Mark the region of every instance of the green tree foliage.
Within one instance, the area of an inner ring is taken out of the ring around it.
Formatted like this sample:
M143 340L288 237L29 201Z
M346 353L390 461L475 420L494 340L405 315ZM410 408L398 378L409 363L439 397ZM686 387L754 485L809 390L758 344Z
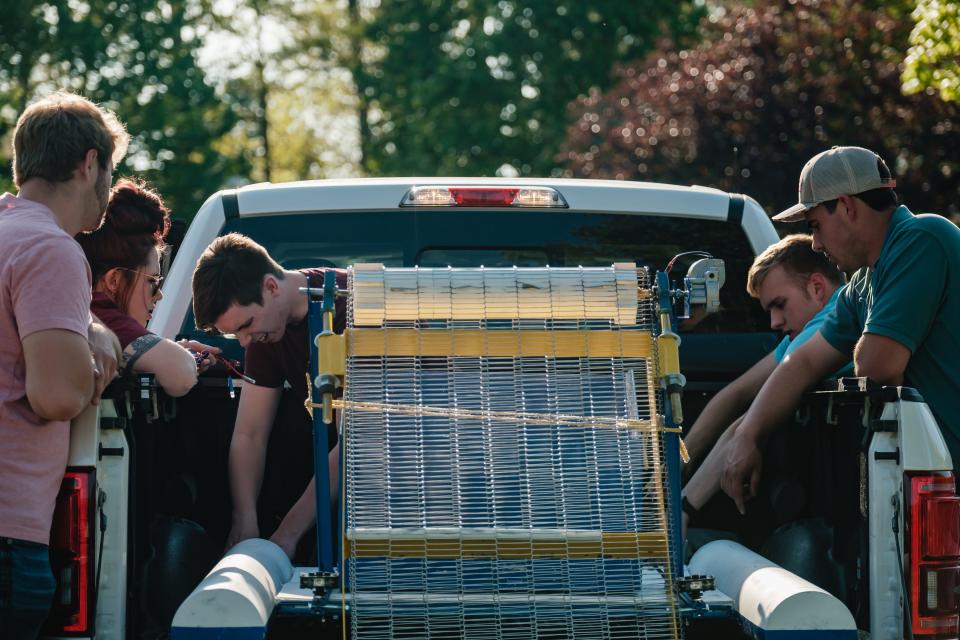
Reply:
M50 0L43 2L17 0L5 7L0 29L0 94L8 106L0 112L0 133L9 132L28 100L54 89L70 89L113 108L126 123L133 139L128 157L116 174L136 174L154 183L178 217L191 217L206 196L234 175L247 173L243 160L216 152L212 144L233 126L235 116L217 98L194 59L199 40L196 24L199 13L197 5L187 0L120 1L114 0Z
M913 16L916 22L910 37L910 46L902 77L905 93L915 93L929 88L938 92L943 101L960 102L960 4L955 0L918 0Z
M590 2L546 0L382 0L366 30L368 47L365 77L357 81L370 105L369 123L371 139L365 161L368 172L382 174L416 174L491 175L507 163L521 174L550 174L557 166L555 156L567 125L566 104L593 86L608 87L614 63L642 56L663 34L679 35L697 22L692 2L669 0L597 0Z
M217 86L217 94L238 117L234 127L218 146L224 152L241 154L250 162L252 180L276 182L354 174L359 161L359 142L357 138L357 99L348 68L352 55L351 24L345 3L305 0L240 0L227 4L205 0L204 19L209 28L210 51L204 52L206 70Z
M703 27L703 44L680 52L663 47L641 63L621 67L619 82L607 92L594 91L576 104L577 121L569 130L563 158L568 164L568 175L647 180L706 185L750 194L772 212L796 202L797 177L807 158L833 145L857 144L875 150L890 163L906 202L916 209L956 214L960 205L960 135L957 105L926 94L903 96L900 90L901 52L906 50L910 24L882 7L869 8L856 0L797 0L791 3L760 0L749 6L714 12Z

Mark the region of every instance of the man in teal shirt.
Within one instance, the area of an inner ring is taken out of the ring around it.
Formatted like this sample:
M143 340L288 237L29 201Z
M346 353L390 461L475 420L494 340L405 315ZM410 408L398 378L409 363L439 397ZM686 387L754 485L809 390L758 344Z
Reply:
M788 222L806 220L813 235L813 249L824 252L842 271L857 270L818 332L782 363L767 381L731 441L721 484L743 513L746 499L755 496L762 467L761 445L771 429L788 417L806 389L852 356L857 374L887 385L908 385L917 388L938 420L956 466L960 463L960 314L960 228L936 214L916 216L898 202L888 167L874 152L858 147L835 147L812 158L800 174L799 203L773 218Z

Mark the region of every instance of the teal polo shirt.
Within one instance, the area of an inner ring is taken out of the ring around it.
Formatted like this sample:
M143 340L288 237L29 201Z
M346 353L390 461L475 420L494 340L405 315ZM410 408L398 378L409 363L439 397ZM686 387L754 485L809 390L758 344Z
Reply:
M905 383L919 391L937 419L949 448L955 469L960 468L960 228L947 219L933 214L914 215L902 205L893 213L880 256L873 268L860 268L840 294L835 309L821 325L820 332L831 346L850 355L862 332L882 335L895 340L907 347L911 354L905 373Z
M806 323L803 328L792 340L786 335L773 352L774 358L778 364L782 362L784 358L815 334L820 328L825 319L835 307L842 288L838 287L833 293L830 298L817 314ZM834 374L833 377L853 376L854 369L853 363L850 362Z

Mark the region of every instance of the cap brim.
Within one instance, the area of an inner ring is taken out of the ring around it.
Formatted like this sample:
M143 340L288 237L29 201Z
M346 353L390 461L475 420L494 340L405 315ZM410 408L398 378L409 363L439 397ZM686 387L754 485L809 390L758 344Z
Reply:
M773 216L773 220L781 222L799 222L804 220L806 212L818 205L816 203L812 204L799 203Z

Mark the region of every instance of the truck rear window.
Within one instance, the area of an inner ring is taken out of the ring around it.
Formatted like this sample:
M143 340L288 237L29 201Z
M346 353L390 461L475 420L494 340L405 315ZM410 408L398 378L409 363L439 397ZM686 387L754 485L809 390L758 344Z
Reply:
M257 240L286 268L317 266L343 267L360 262L377 262L389 266L482 266L495 267L524 266L608 266L615 262L627 262L662 270L674 255L688 251L706 251L726 262L726 282L721 293L722 311L693 328L681 326L680 331L713 332L746 332L769 331L769 324L758 303L745 292L746 275L754 255L740 226L721 221L648 215L526 210L430 210L335 213L305 213L236 218L227 222L222 233L241 232ZM690 264L681 259L673 270L678 279ZM192 317L187 319L186 333L193 333Z

